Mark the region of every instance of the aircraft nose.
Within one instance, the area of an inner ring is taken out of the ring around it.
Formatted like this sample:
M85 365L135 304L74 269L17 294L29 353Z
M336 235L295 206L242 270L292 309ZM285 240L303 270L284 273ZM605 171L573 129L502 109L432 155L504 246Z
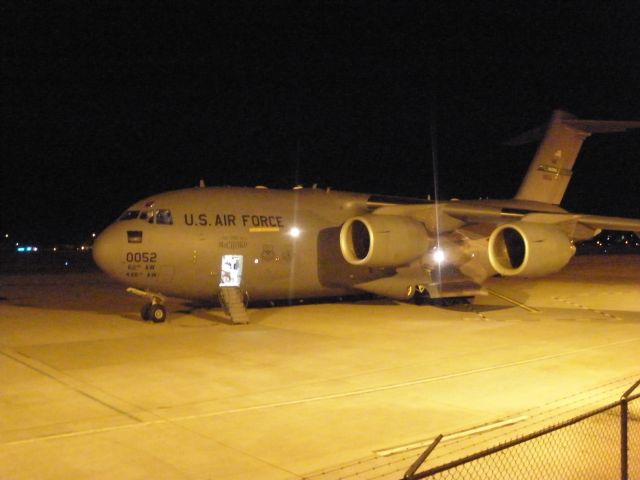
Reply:
M106 273L110 273L117 258L117 241L114 228L110 226L97 236L94 242L92 253L94 261L99 268Z

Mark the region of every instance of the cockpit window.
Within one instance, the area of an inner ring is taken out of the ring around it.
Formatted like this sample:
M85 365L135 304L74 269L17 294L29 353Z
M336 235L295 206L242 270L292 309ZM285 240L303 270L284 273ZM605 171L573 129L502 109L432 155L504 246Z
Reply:
M155 210L131 210L127 211L120 216L118 220L128 220L139 219L147 222L151 224L173 225L171 211L167 209L157 209Z
M140 212L137 210L131 210L124 212L119 218L119 220L132 220L138 218L138 216Z
M170 225L174 222L172 222L172 218L170 210L166 209L160 209L155 211L156 223L159 224Z
M145 210L141 211L139 218L146 221L151 224L158 224L169 225L173 224L170 210L166 209L157 209L155 210Z

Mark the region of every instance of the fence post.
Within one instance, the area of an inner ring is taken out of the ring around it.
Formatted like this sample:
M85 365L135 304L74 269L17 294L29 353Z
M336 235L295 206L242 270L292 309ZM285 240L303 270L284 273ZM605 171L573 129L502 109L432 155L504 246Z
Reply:
M402 480L407 480L411 479L420 466L422 465L428 456L435 448L444 436L440 433L434 440L431 444L418 458L409 468L405 473Z
M621 443L620 441L621 449L621 480L628 480L628 432L627 428L628 412L628 403L626 398L622 397L620 406L621 410L621 424L620 428L621 434Z
M628 480L628 397L640 384L640 380L639 380L631 386L622 396L620 401L621 415L621 426L620 430L621 434L621 480Z

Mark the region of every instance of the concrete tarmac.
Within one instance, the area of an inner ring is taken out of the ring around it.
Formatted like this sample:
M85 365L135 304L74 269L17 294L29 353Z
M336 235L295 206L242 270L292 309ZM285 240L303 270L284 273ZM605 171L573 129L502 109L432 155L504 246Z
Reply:
M446 307L418 306L383 300L249 309L251 325L232 326L218 309L204 310L171 299L169 322L157 325L139 320L140 299L124 293L124 287L97 273L0 276L0 479L64 478L261 479L338 478L347 466L355 471L397 449L411 459L420 454L422 443L439 434L466 431L529 411L542 415L546 407L570 398L568 411L577 411L590 405L614 400L640 376L640 256L576 257L565 271L542 280L494 279L488 285L493 294L476 300L472 305ZM401 475L408 466L402 458L394 467Z

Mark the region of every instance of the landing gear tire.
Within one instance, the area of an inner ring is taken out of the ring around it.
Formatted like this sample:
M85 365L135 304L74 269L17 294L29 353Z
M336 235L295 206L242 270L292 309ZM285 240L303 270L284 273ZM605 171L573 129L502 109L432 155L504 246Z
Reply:
M434 298L430 298L427 293L421 293L417 292L413 298L415 305L429 305L439 307L444 307L467 304L471 303L474 297L450 297Z
M166 299L161 293L152 292L140 290L132 287L127 288L127 292L144 298L148 300L148 303L144 304L140 312L141 316L143 320L149 320L155 323L160 323L165 321L167 316L167 311L163 304Z
M148 315L149 315L149 319L155 323L161 323L165 321L167 314L166 309L163 305L157 304L153 304L149 306L149 310Z

